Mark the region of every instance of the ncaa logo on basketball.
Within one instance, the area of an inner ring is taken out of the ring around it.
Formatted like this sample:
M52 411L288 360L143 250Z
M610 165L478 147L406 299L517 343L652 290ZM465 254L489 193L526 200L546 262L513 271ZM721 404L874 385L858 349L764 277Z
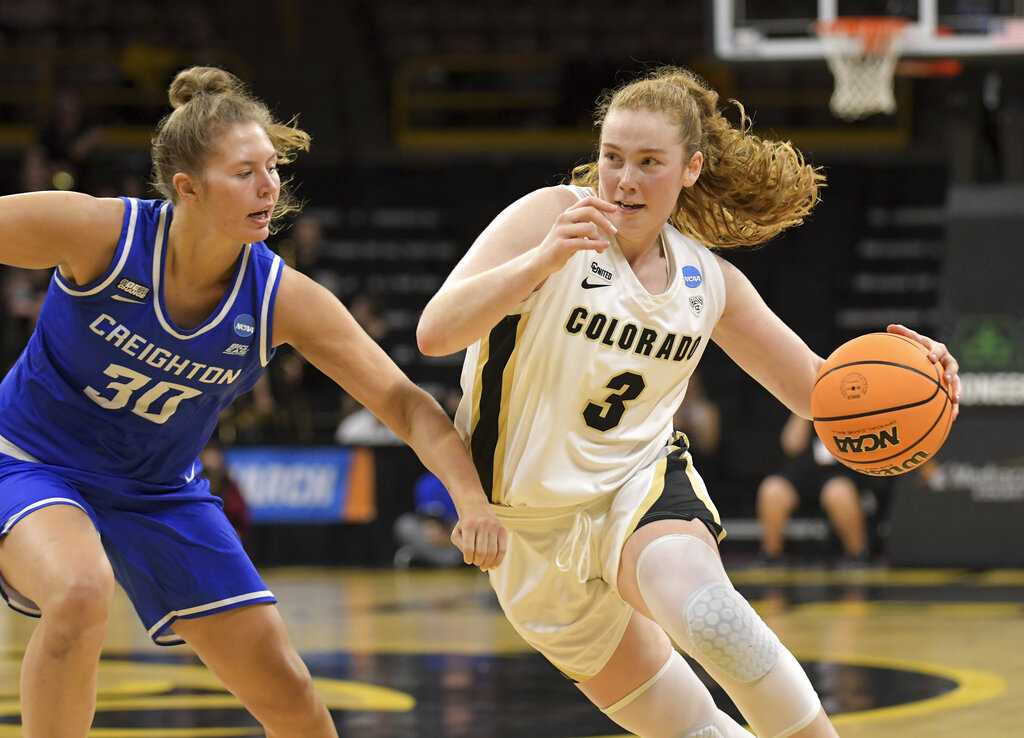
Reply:
M898 426L892 426L889 430L882 429L877 433L868 433L856 436L844 436L832 435L838 451L842 453L862 453L899 445Z
M850 400L859 399L863 397L867 394L868 384L866 377L859 373L853 372L843 377L840 386L840 392L844 398Z
M703 279L700 271L697 267L690 265L682 267L682 276L684 284L689 288L693 289L701 286Z
M862 473L874 476L896 476L904 473L920 465L929 459L930 455L926 452L922 451L918 451L910 458L900 464L874 468L864 469L859 469Z
M237 336L244 338L250 338L254 335L255 329L255 321L252 315L242 314L236 317L234 324L234 331Z

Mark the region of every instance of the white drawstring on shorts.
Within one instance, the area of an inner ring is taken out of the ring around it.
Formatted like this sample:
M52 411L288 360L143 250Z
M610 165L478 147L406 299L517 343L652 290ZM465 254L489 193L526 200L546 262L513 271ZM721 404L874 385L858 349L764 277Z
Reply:
M593 524L592 518L586 511L580 510L575 513L573 525L556 554L554 564L560 571L567 572L575 565L577 579L581 583L585 583L589 580L590 560L590 541Z

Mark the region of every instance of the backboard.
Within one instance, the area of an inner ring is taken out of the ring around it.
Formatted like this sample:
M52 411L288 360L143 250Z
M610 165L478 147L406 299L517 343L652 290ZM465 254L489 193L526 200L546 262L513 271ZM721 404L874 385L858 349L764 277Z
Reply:
M713 29L715 54L724 60L758 62L785 60L821 59L825 57L825 47L814 31L818 23L831 21L844 16L879 16L902 17L909 21L901 39L900 55L904 57L943 58L997 58L1024 55L1024 0L713 0Z

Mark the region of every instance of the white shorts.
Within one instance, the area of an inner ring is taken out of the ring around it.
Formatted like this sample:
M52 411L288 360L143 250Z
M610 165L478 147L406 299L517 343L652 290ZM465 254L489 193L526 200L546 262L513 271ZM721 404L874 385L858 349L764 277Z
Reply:
M557 508L491 507L509 531L508 549L502 564L490 572L490 581L507 618L519 634L569 678L582 682L596 675L608 661L623 636L634 609L618 595L617 576L622 549L644 515L658 501L666 487L666 469L673 464L673 457L662 458L639 472L616 493L583 505ZM674 459L675 467L684 469L683 484L693 488L693 496L706 506L708 519L721 523L687 452Z

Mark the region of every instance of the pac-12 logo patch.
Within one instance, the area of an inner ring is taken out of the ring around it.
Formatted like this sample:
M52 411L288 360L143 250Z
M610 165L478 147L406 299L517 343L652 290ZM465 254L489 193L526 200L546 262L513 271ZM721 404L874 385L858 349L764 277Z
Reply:
M689 296L688 301L690 306L695 315L699 316L703 310L704 306L704 300L702 296L699 295Z
M237 336L244 338L251 338L255 332L255 321L252 315L242 314L236 317L234 324L234 331Z
M682 268L682 275L684 283L688 288L698 288L702 283L702 276L700 270L696 267L691 265L687 265Z

